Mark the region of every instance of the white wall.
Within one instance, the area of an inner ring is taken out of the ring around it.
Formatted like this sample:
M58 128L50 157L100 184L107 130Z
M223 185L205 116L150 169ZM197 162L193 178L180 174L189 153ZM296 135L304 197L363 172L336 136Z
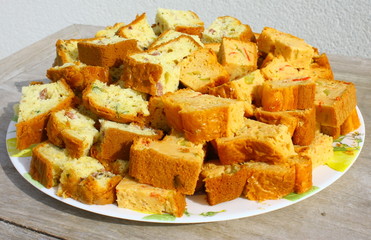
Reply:
M121 21L128 23L138 14L146 12L150 21L153 21L157 7L185 10L193 10L204 20L207 27L216 17L227 15L233 16L250 25L254 31L260 32L264 26L273 27L305 39L310 44L329 54L336 54L348 56L358 56L371 58L371 0L333 0L329 1L321 0L272 0L268 1L250 0L224 0L220 1L205 0L201 1L191 0L128 0L124 1L116 0L109 1L97 0L84 0L80 1L64 0L0 0L0 59L5 57L41 39L46 36L72 24L85 24L106 26Z

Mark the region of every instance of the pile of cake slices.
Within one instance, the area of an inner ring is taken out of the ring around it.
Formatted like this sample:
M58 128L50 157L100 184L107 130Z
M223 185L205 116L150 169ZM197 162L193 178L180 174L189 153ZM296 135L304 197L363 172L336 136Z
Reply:
M260 33L253 32L250 26L231 16L217 17L207 28L195 12L158 8L154 24L150 24L144 12L128 24L119 22L100 31L88 39L59 39L56 43L56 57L53 65L46 72L49 83L34 82L22 88L22 98L19 105L17 128L17 148L21 150L33 146L30 175L47 188L56 187L56 195L66 198L72 198L87 204L115 204L119 207L147 213L167 213L181 218L186 208L186 196L204 191L207 203L214 205L241 197L255 201L279 199L290 193L304 193L312 188L312 170L333 156L333 139L359 128L360 123L356 109L356 91L353 83L335 79L327 56L298 37L266 26Z

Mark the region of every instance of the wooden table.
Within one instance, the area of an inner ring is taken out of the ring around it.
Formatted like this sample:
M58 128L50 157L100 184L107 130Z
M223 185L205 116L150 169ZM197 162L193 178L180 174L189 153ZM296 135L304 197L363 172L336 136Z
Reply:
M1 143L0 174L0 239L243 239L371 239L371 144L367 136L363 150L354 165L342 177L329 187L302 202L269 213L241 219L220 222L196 224L163 224L136 222L108 217L89 212L67 205L44 194L23 179L13 166L7 154L5 143L5 136L8 125L13 114L12 106L20 100L20 89L31 81L45 79L46 69L50 67L55 57L55 39L83 38L92 36L101 27L81 25L72 25L0 61L0 97L2 105L0 112ZM363 59L355 57L329 56L337 79L351 81L355 83L357 87L358 105L364 117L367 133L371 132L371 59Z

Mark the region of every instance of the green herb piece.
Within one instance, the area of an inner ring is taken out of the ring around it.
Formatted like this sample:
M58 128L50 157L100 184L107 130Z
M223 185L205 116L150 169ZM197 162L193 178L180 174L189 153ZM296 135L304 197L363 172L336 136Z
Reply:
M254 82L254 76L251 74L250 74L244 77L244 79L245 83L248 84L253 84Z
M323 90L323 92L327 97L330 93L331 92L327 89L324 89L326 90Z

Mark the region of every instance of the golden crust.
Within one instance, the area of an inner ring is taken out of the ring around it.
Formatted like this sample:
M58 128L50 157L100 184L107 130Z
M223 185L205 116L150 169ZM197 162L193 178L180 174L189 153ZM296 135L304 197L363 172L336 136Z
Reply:
M103 45L105 44L94 44L87 41L82 41L78 43L79 60L84 63L88 65L107 67L117 67L122 64L123 59L127 57L129 54L138 52L142 51L138 48L137 41L138 40L130 39L111 44Z
M183 132L186 138L187 139L195 143L200 143L222 137L232 136L237 130L243 126L244 116L244 102L231 99L218 98L210 95L203 95L200 93L185 89L186 90L180 90L175 93L171 93L165 94L162 98L164 102L165 112L169 125L178 131ZM204 104L203 108L196 108L196 106L200 105Z
M161 214L166 213L171 214L177 217L182 217L185 211L186 203L185 195L177 191L164 189L151 186L146 184L142 184L137 182L133 179L129 177L125 177L116 187L117 195L117 201L118 207L128 208L134 210L154 214Z
M116 187L120 181L121 181L122 177L118 175L111 177L109 181L103 187L99 185L95 177L91 175L78 183L75 193L71 192L71 197L83 203L88 204L93 204L100 205L111 204L116 202Z
M61 174L62 169L58 168L60 167L53 166L53 163L40 152L39 149L43 147L43 145L50 144L46 141L33 148L32 151L32 158L31 160L29 173L33 179L39 182L47 188L55 187L58 183L60 174ZM58 170L60 171L55 171L54 168L60 169Z
M326 126L337 127L341 125L352 112L356 107L357 102L356 95L356 89L354 83L345 81L333 80L322 79L317 81L315 102L316 110L316 116L317 122L321 125ZM336 93L332 96L332 92L337 90L338 89L344 88L343 92ZM327 93L334 98L331 99L327 96L323 96L323 92Z
M102 140L95 144L91 150L92 156L96 158L105 166L109 166L109 164L118 159L123 159L128 160L130 155L130 148L134 140L135 139L141 137L147 137L153 139L162 139L163 133L158 129L156 135L144 135L137 133L123 130L115 128L108 128L103 134Z
M294 166L282 165L273 165L261 163L245 163L244 166L247 170L247 182L243 191L243 195L250 200L260 201L269 200L279 199L292 192L293 192L295 184L295 170Z
M99 80L103 82L109 83L110 81L109 69L107 67L93 66L79 66L74 65L61 68L52 68L48 69L46 75L50 80L54 82L59 80L63 78L66 82L73 90L77 91L81 91L87 86L95 80Z
M125 87L129 87L141 92L147 93L151 95L162 95L161 85L157 84L160 81L163 70L162 64L155 64L148 62L142 63L144 62L139 62L129 57L123 60L123 70L121 78L124 82Z
M196 156L194 160L184 159L181 154L175 155L173 156L165 154L153 148L143 148L142 146L149 142L154 141L147 138L140 138L135 140L130 150L130 156L129 175L135 178L141 183L149 184L153 186L168 189L175 190L187 195L191 195L194 193L201 170L203 159ZM182 150L182 145L178 147ZM174 152L178 151L174 148Z
M261 100L262 106L264 110L271 111L281 111L314 108L315 91L316 85L314 81L309 77L304 78L298 78L287 80L289 83L287 84L280 81L267 81L263 84ZM296 83L300 82L300 84Z
M312 180L312 162L310 158L311 157L300 155L296 155L289 158L288 162L295 167L295 179L294 192L298 194L301 194L308 191L312 188L313 185Z
M281 124L288 126L290 134L292 135L293 144L298 145L309 145L313 140L315 136L316 126L316 121L315 108L311 108L303 110L282 111L276 112L272 112L266 111L260 108L257 108L254 115L258 121L270 124L278 125Z
M205 185L205 189L207 196L207 200L210 205L214 205L235 199L241 196L243 190L246 183L247 177L247 172L245 168L241 168L232 173L223 173L217 176L212 176L207 173L207 168L211 165L216 165L213 163L207 163L203 165L203 170L200 175L203 179Z

